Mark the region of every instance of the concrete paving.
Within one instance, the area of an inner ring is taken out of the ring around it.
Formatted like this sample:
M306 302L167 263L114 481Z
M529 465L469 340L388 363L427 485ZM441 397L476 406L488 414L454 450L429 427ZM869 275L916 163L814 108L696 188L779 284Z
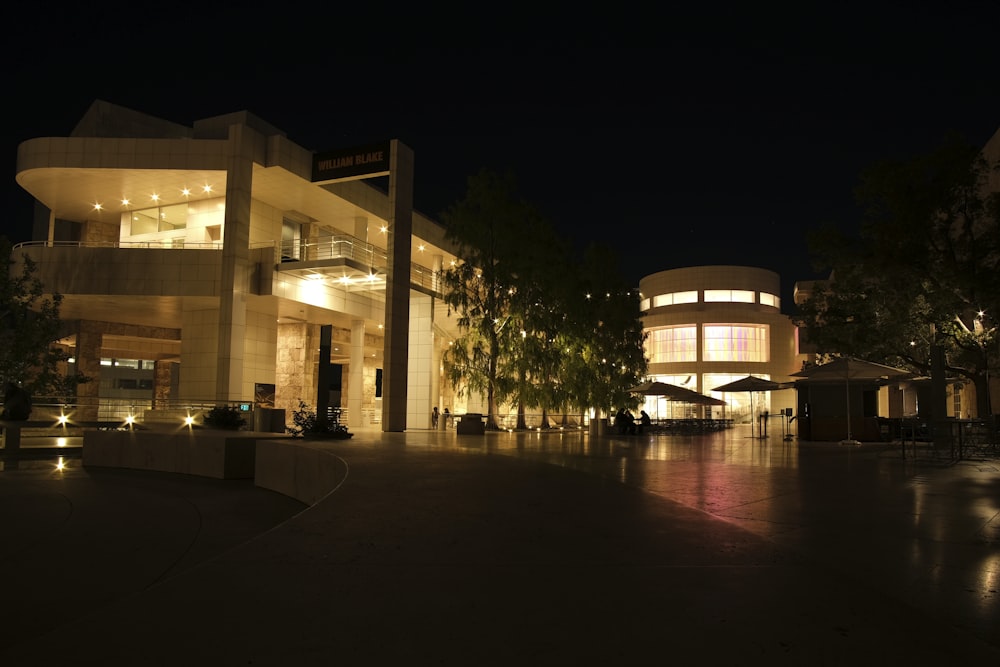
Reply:
M52 457L5 459L0 478L1 665L590 665L594 664L801 665L999 665L1000 653L1000 466L989 460L954 462L884 444L853 446L753 438L738 428L706 436L590 436L582 432L457 434L453 431L357 432L352 440L313 444L343 459L346 475L334 492L311 507L249 483L136 471L84 468L73 457L58 471Z

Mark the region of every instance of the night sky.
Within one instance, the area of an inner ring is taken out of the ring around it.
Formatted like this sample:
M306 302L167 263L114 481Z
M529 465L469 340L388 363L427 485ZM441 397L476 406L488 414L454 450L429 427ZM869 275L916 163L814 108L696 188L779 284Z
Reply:
M247 109L286 132L293 142L318 151L396 137L416 151L416 207L433 218L464 194L466 178L482 168L514 172L523 195L580 245L595 239L612 247L629 282L661 270L704 264L742 264L778 271L788 313L793 282L814 277L804 232L830 222L854 232L859 219L852 195L861 170L880 159L913 156L935 148L950 130L981 146L1000 128L1000 52L996 47L1000 12L991 3L952 3L935 10L888 3L843 4L789 13L750 3L738 10L707 2L704 9L649 9L650 14L507 14L429 15L419 6L403 10L307 9L281 2L282 14L256 13L253 21L227 9L86 7L24 17L16 35L3 44L9 77L3 150L8 157L7 213L0 231L15 241L29 239L30 200L14 183L17 144L35 136L66 136L95 98L187 125L200 118Z

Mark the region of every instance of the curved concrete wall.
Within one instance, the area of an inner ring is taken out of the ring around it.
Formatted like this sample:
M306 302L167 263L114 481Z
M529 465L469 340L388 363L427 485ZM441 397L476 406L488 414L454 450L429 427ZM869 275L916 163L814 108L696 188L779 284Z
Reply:
M295 439L280 435L269 437L261 433L202 430L198 431L155 432L145 431L88 431L84 433L82 460L84 466L124 468L187 474L222 479L253 479L256 486L275 491L310 505L314 504L338 487L347 476L347 464L338 456L323 449L321 443Z

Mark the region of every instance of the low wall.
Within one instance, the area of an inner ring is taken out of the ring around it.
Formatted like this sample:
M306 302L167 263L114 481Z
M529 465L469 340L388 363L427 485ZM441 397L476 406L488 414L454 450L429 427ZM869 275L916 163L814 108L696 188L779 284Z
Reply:
M82 462L84 466L128 468L188 474L221 479L253 479L255 474L255 450L257 440L267 434L218 430L195 430L184 429L173 432L142 431L88 431L83 434Z
M311 446L308 441L293 439L278 440L257 440L255 484L301 501L309 505L313 505L340 485L347 476L347 467L343 459L326 450Z
M182 429L174 432L142 431L88 431L83 434L82 460L83 466L123 468L187 474L222 479L253 479L256 486L274 491L312 505L334 490L347 477L346 463L336 455L291 436L260 432L238 432L202 429Z

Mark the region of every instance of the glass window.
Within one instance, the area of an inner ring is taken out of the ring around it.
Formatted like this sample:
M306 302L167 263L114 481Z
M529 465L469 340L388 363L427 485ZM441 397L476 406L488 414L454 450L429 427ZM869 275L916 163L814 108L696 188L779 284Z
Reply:
M158 224L155 209L144 211L136 211L131 214L131 235L137 235L154 233L158 231Z
M651 363L697 362L697 328L693 326L679 326L651 330L645 342L646 353Z
M703 329L704 339L703 361L710 362L736 361L757 362L769 362L768 326L764 325L742 324L706 324Z
M746 290L705 290L705 302L728 302L751 303L755 303L755 295L754 291Z
M776 295L764 292L760 292L760 304L770 306L777 308L781 307L780 306L780 298Z
M698 303L698 291L694 290L692 291L678 292L673 295L674 296L673 303L675 304Z
M669 293L657 295L652 298L652 307L657 307L684 304L687 303L697 303L698 299L698 291L686 291L682 292Z
M159 211L159 222L158 231L172 231L186 228L187 224L187 203L161 207Z
M188 203L133 211L131 215L131 224L130 235L138 235L181 230L187 228Z

